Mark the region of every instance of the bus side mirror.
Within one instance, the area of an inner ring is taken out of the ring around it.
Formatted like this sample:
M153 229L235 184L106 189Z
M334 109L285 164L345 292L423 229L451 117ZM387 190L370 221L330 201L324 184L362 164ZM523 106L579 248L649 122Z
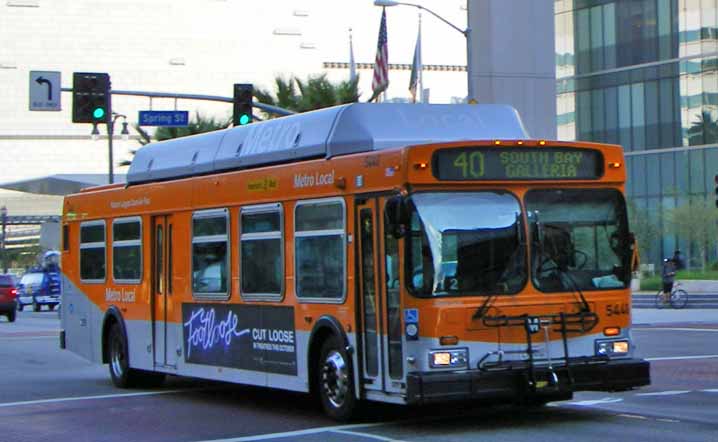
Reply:
M385 215L388 229L393 236L398 239L404 236L408 219L405 200L402 196L394 196L387 200L385 207Z

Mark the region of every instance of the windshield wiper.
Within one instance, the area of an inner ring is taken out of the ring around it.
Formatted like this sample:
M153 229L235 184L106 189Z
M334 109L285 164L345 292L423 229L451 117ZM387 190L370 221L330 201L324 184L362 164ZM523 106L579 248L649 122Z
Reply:
M566 270L558 269L561 275L563 275L567 280L571 282L573 289L572 293L577 294L580 299L578 301L580 312L586 313L591 312L590 306L581 290L578 285L575 281Z

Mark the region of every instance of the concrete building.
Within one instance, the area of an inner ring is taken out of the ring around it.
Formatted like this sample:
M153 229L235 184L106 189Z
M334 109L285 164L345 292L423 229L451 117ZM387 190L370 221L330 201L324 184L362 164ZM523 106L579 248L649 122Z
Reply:
M370 0L352 1L308 0L266 0L259 2L228 0L6 0L0 2L0 111L0 184L56 174L106 174L108 170L108 151L106 135L95 141L90 140L90 124L71 124L71 93L62 93L61 112L29 112L29 71L61 71L63 87L72 87L72 72L110 72L113 89L188 93L231 97L233 83L249 83L273 92L275 76L306 78L324 72L333 83L349 78L349 29L353 37L353 49L360 79L359 88L365 101L371 94L371 80L381 11ZM460 33L426 14L422 20L423 84L433 103L448 103L466 98L466 40ZM418 11L414 7L387 8L390 72L387 99L408 99L410 71L418 29ZM183 110L224 118L231 116L231 105L223 103L113 96L113 111L126 115L129 123L136 123L138 110ZM7 206L9 215L60 214L62 198L0 190L0 206ZM427 0L420 2L463 29L467 25L466 0ZM139 147L134 131L129 141L115 136L114 156L116 164L130 157L129 151ZM124 173L124 169L115 167L115 173Z
M697 246L668 233L664 214L671 208L707 199L712 207L715 196L714 176L718 173L718 19L718 0L555 0L558 132L560 139L578 139L622 144L626 152L628 181L627 190L631 203L662 232L651 248L642 257L644 262L659 263L661 257L671 256L677 247L690 254L693 262L697 263ZM711 250L711 258L715 260L715 250Z

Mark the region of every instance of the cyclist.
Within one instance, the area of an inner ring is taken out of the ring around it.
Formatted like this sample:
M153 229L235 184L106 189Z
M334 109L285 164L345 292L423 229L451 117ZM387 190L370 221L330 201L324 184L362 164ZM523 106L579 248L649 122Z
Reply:
M675 263L672 259L666 258L663 261L662 276L663 290L663 294L662 298L664 303L668 303L670 300L670 298L673 287L676 271L676 267Z

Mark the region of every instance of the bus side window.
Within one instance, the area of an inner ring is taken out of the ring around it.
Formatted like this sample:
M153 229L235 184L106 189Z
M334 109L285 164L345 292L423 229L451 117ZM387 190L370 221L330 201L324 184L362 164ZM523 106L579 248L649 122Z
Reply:
M213 209L194 212L192 223L192 286L194 296L198 298L225 299L229 297L228 283L229 237L228 231L229 215L227 209Z
M106 273L106 245L105 224L105 220L83 222L80 226L80 279L84 282L104 282Z
M299 202L295 208L295 255L296 295L301 298L340 299L344 297L345 291L346 260L345 243L346 234L345 229L345 213L343 200L339 199Z
M244 297L256 297L278 299L282 298L284 274L282 205L278 204L257 206L243 207L240 212L240 282L241 292Z

